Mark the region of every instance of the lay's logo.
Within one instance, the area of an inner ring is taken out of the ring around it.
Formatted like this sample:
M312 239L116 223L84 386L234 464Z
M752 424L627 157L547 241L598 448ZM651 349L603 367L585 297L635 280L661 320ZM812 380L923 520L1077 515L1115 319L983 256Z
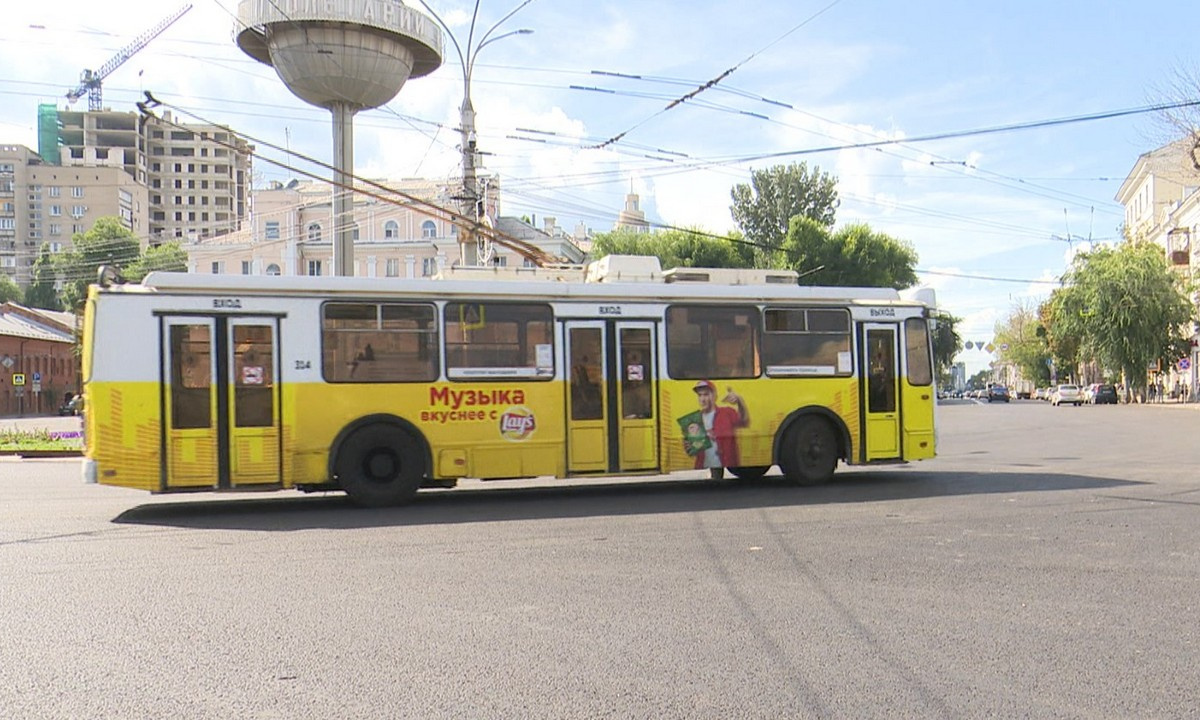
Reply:
M536 428L535 416L531 410L523 406L509 407L500 417L500 434L506 439L513 441L524 441L532 435Z

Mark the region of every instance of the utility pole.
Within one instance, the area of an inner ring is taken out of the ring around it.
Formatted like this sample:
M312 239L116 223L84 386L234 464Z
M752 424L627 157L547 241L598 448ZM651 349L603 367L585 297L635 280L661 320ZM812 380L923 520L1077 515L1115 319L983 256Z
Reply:
M450 38L460 60L463 83L463 99L460 109L460 149L462 156L463 191L460 200L460 214L469 220L469 227L461 228L459 233L460 253L460 264L464 266L479 265L477 233L486 216L486 198L480 192L478 181L478 159L479 153L475 122L476 116L471 97L471 81L475 62L479 53L485 46L510 36L532 34L533 29L521 28L492 37L492 33L502 24L534 0L525 0L510 11L481 35L478 44L474 43L475 29L480 2L475 3L466 45L466 52L441 17L423 0L419 0L424 9L440 24Z

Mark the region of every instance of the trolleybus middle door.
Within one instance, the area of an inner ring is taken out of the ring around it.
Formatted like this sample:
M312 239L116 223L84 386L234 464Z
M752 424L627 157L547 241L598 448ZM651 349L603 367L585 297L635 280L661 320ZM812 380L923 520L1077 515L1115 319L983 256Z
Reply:
M649 322L602 320L567 321L565 328L568 376L567 417L568 469L570 473L601 473L642 472L658 468L656 420L656 392L654 324Z

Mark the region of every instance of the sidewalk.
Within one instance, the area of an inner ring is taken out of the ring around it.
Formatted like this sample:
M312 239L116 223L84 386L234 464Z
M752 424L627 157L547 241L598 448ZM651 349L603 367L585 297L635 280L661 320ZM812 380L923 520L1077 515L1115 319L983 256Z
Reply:
M80 431L82 418L78 416L67 416L47 415L45 416L6 417L0 418L0 431L9 430L34 431L43 429L52 432Z

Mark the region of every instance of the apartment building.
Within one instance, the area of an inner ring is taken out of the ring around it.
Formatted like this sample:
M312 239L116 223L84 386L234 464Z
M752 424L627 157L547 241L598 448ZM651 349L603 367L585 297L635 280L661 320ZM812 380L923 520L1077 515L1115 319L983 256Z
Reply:
M175 240L197 241L238 230L248 213L252 146L223 126L191 123L174 123L168 111L161 120L153 118L147 121L145 129L151 209L150 234L152 243Z
M1193 163L1195 152L1192 139L1186 138L1163 146L1141 155L1117 192L1115 199L1125 207L1125 231L1133 240L1154 242L1162 247L1168 265L1192 282L1200 281L1200 172ZM1161 378L1167 388L1181 383L1194 390L1200 387L1200 373L1196 370L1200 361L1200 328L1193 326L1191 339L1192 353L1186 362L1162 369ZM1200 291L1191 297L1200 314Z
M150 244L176 240L195 241L238 230L248 216L253 147L225 126L180 122L167 111L159 117L141 115L135 112L58 110L52 104L39 107L39 153L47 165L121 168L131 177L149 189L149 224L144 231Z
M32 279L32 268L44 242L55 253L70 248L72 235L89 230L98 218L106 216L118 216L124 225L145 242L148 230L148 194L145 186L137 182L124 168L112 164L97 166L59 166L46 164L38 153L22 145L0 145L0 271L8 275L24 288Z

